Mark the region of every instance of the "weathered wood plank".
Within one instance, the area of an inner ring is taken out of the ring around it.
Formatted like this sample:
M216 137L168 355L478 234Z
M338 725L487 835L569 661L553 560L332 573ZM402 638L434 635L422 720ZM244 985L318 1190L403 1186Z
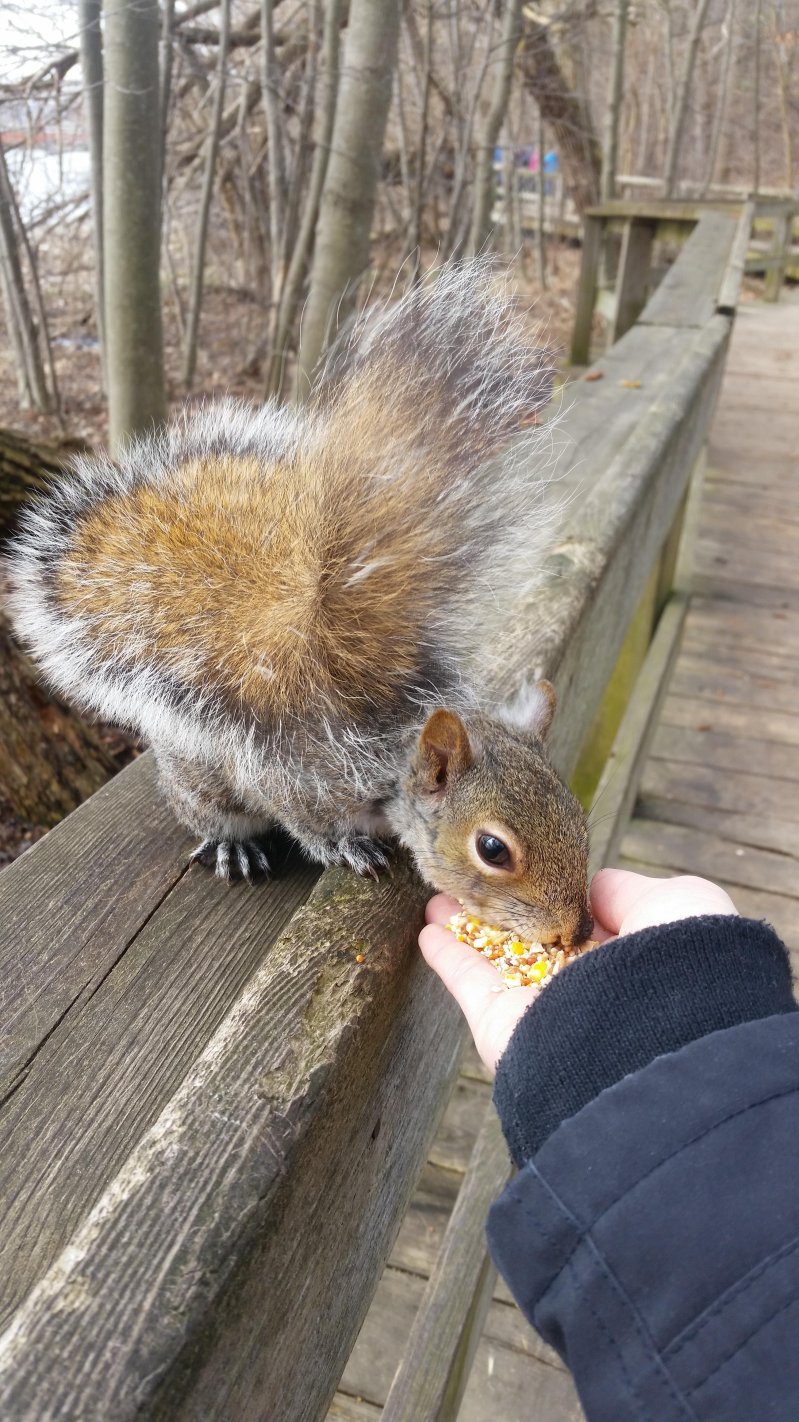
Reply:
M679 648L681 634L687 610L687 599L677 594L667 605L662 615L598 784L594 804L601 809L601 817L591 836L591 865L594 870L614 860L632 808L651 739L655 731L657 716Z
M53 1261L147 1128L151 1127L296 908L306 899L319 871L306 864L284 877L253 888L243 883L225 887L199 866L194 866L175 887L105 978L71 1010L36 1053L0 1114L0 1196L4 1201L4 1227L0 1235L0 1328Z
M431 1162L446 1169L462 1172L467 1170L485 1112L491 1097L491 1087L482 1082L460 1076L449 1099L446 1110L428 1157Z
M688 340L684 355L666 392L649 407L631 440L627 441L596 487L586 493L561 530L547 564L553 579L543 590L521 599L517 616L495 648L487 673L501 696L526 677L534 665L553 680L566 714L556 719L551 738L553 755L562 770L569 773L580 750L581 736L599 704L631 614L637 604L684 492L711 417L729 333L727 318L716 317L701 332L684 332ZM528 641L518 636L522 625L539 630ZM638 327L613 348L619 353Z
M492 1303L458 1419L485 1422L486 1417L539 1419L543 1422L578 1422L582 1417L570 1377L555 1354L544 1345L514 1306ZM424 1281L394 1270L385 1271L372 1309L340 1383L344 1393L380 1406L385 1402L423 1293ZM525 1388L530 1392L525 1401Z
M661 713L661 723L676 727L717 732L736 736L747 735L752 728L748 708L738 703L680 696L671 689ZM799 746L799 706L796 715L759 709L757 719L757 734L760 741L769 741L788 746Z
M799 861L799 824L771 816L764 816L712 809L699 805L686 804L680 801L662 799L649 795L641 795L636 806L636 814L640 819L666 821L671 824L687 826L733 842L737 845L773 850L781 854L790 855Z
M352 1397L340 1392L336 1394L327 1415L327 1422L377 1422L380 1416L381 1409L365 1401L359 1397Z
M675 668L671 689L675 694L701 698L711 701L719 700L733 702L768 712L775 711L791 715L796 714L797 704L795 690L787 683L781 682L777 677L753 674L743 668L711 663L706 659L691 657L684 652Z
M341 871L328 873L276 943L162 1113L21 1309L0 1343L0 1412L5 1419L79 1416L84 1419L237 1417L237 1422L286 1416L301 1422L318 1417L327 1407L390 1246L459 1057L463 1029L457 1010L415 952L422 889L397 862L393 879L374 886ZM291 1337L291 1348L274 1349L279 1337ZM58 1372L45 1365L57 1356Z
M616 295L614 317L609 329L609 344L615 343L634 325L646 304L649 288L652 251L656 228L654 223L631 218L625 227L622 243L616 287Z
M596 298L602 231L602 223L588 216L584 221L582 255L579 284L575 306L575 314L570 355L570 363L575 366L583 366L588 364L590 357L591 329Z
M693 731L662 724L656 730L652 744L652 755L657 760L685 761L689 764L712 766L719 770L745 770L752 775L764 775L785 780L799 780L799 754L789 752L787 747L773 741L754 740L749 736L730 736L718 731Z
M142 926L186 871L191 844L157 793L152 756L141 757L1 873L0 882L0 976L3 986L0 1014L0 1101L7 1094L37 1049L74 1005L93 993Z
M426 1279L432 1271L463 1177L462 1173L434 1165L428 1161L424 1165L389 1259L389 1266L406 1273L415 1273ZM503 1280L498 1276L495 1282L493 1296L497 1301L512 1304L513 1299ZM552 1354L551 1361L556 1361L556 1355Z
M440 1251L418 1307L402 1359L391 1384L384 1408L385 1422L455 1422L494 1289L496 1272L487 1255L483 1231L488 1209L511 1175L511 1165L499 1121L492 1107L487 1109Z
M799 822L799 805L792 803L792 784L773 777L728 770L722 775L707 767L663 760L651 760L646 767L642 783L642 793L728 811L774 816L792 822Z
M717 308L720 291L737 230L735 218L724 212L705 212L684 246L680 260L672 266L641 313L641 324L674 326L685 325L702 327L711 319Z
M754 202L747 202L740 214L734 239L729 254L719 290L717 300L718 310L725 314L734 314L738 306L741 288L756 210Z
M634 818L622 841L622 853L627 857L668 866L681 873L694 873L761 891L777 893L789 898L799 898L799 877L796 860L788 856L735 843L707 833L678 825Z

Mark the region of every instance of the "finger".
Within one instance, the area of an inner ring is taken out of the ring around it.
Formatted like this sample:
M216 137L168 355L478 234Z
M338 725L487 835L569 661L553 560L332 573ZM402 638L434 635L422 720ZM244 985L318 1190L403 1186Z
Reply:
M445 924L453 916L461 911L461 905L454 899L444 894L436 894L428 903L426 909L426 921L430 923Z
M495 995L506 990L499 972L487 959L470 947L459 942L449 930L436 924L427 924L418 937L423 956L458 1002L471 1026Z
M458 1003L467 1021L480 1056L489 1070L493 1072L520 1018L538 995L538 988L508 988L490 962L472 949L458 942L449 931L431 923L421 931L419 941L423 955Z
M596 921L612 934L618 933L623 921L639 901L658 883L662 884L663 880L625 870L607 868L596 872L590 886L590 905Z

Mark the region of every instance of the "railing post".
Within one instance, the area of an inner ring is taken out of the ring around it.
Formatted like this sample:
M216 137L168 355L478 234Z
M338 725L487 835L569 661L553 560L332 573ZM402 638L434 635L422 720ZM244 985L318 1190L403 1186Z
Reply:
M773 261L766 273L764 296L765 301L776 302L779 298L780 291L784 278L792 237L793 218L796 212L791 208L775 217L772 243L769 254Z
M617 279L614 318L610 325L608 344L612 345L633 326L647 302L652 251L656 229L656 223L630 217L625 224Z
M584 221L583 247L581 268L570 357L571 364L580 366L589 364L591 327L596 299L603 221L600 217L587 216Z

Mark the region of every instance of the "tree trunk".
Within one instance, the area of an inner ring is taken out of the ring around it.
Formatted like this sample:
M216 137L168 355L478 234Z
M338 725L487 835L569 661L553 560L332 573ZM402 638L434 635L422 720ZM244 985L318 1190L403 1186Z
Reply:
M285 194L285 168L279 109L279 77L275 54L273 22L273 0L261 0L261 24L262 92L268 143L268 161L271 288L272 303L279 301L281 251Z
M101 0L79 0L80 47L84 104L89 143L91 174L91 193L96 319L97 333L100 350L103 385L107 388L105 370L106 344L104 310L103 260L103 69L101 11Z
M727 33L725 39L721 76L719 80L716 98L708 159L702 191L702 196L706 196L713 183L718 159L722 132L726 114L730 82L731 65L735 36L735 22L736 0L729 0L726 18Z
M475 151L473 211L469 245L473 254L479 252L485 244L491 231L491 214L495 198L494 153L506 115L511 91L514 58L521 32L521 0L505 0L501 37L494 58L495 69L493 93L487 117Z
M760 136L761 52L761 22L762 0L756 0L754 15L754 70L752 119L753 127L752 133L753 145L753 192L758 193L760 189L761 173Z
M118 0L105 8L105 95L103 185L104 306L106 326L110 440L115 449L127 438L163 422L166 412L159 274L161 221L161 116L158 53L159 31L159 0Z
M601 179L601 196L603 203L615 197L618 160L618 145L619 123L623 96L624 59L629 0L617 0L613 28L611 76L607 104Z
M667 198L672 196L674 189L678 164L688 107L688 101L693 73L702 32L710 0L697 0L693 16L685 61L675 105L675 112L670 134L664 174L664 194Z
M187 388L191 386L196 368L197 341L204 286L205 260L208 226L224 105L226 67L230 27L231 0L222 0L220 8L220 25L215 98L209 134L203 185L197 222L197 230L184 366L184 381Z
M20 402L24 408L34 407L41 411L49 411L50 403L39 342L39 336L30 306L23 273L18 232L19 216L6 164L4 149L0 140L0 270L7 315L8 330L15 351Z
M580 214L597 201L601 170L601 153L587 105L583 97L569 88L552 46L546 27L523 12L522 42L518 54L523 80L539 107L544 121L551 129L560 154L566 188Z
M298 237L293 249L285 281L281 291L271 359L268 369L265 394L280 395L282 388L286 345L294 319L311 251L332 142L338 87L339 37L344 0L325 0L325 13L322 46L322 67L314 139L314 154L306 201L302 215Z
M327 342L328 325L336 310L352 306L356 285L369 263L370 234L398 45L399 0L352 0L340 80L330 158L320 204L309 296L303 320L299 360L299 388L302 397Z

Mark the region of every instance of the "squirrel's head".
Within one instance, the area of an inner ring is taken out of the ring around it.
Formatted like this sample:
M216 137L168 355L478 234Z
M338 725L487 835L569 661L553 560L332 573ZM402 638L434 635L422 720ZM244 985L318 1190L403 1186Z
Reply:
M457 897L482 923L515 932L530 940L578 946L590 938L593 926L587 898L588 833L583 808L551 767L542 744L554 712L555 694L548 682L538 682L495 718L476 714L463 717L447 709L436 710L427 721L418 740L404 784L401 837L411 845L422 873L434 886Z

